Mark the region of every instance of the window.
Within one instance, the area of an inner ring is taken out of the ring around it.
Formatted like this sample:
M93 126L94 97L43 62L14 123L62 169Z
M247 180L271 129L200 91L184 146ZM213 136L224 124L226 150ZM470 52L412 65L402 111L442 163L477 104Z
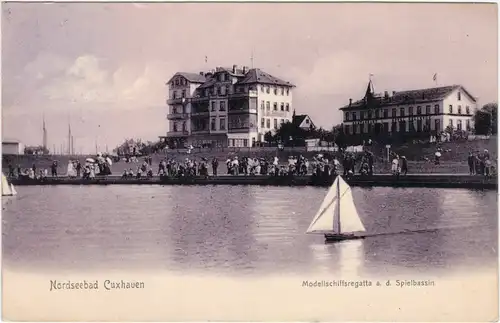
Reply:
M209 96L209 91L207 88L204 92L205 96Z
M265 118L261 118L261 128L264 128L265 126Z
M449 122L449 126L453 127L454 123L453 125L453 119L450 119Z
M456 110L458 110L458 114L462 114L462 109L461 105L458 105L458 109Z
M226 95L230 93L230 88L227 84L225 87L225 93Z
M176 106L173 106L172 109L172 114L176 114L177 113L177 109Z
M379 118L379 110L378 109L376 110L375 111L376 118Z
M275 86L274 89L274 95L278 95L278 90Z
M265 93L263 92L265 92L265 88L262 84L261 87L261 92Z
M287 112L290 111L289 103L286 103L285 108Z
M279 88L281 89L281 94L283 97L284 93L284 88L283 87Z
M405 109L404 108L400 108L400 116L403 117L405 116Z
M422 130L422 120L420 119L418 120L417 121L417 132L421 132Z
M278 129L278 125L277 120L278 119L274 118L274 129Z
M440 120L436 119L435 122L435 129L433 129L437 132L440 132Z
M225 104L225 103L226 102L222 101L221 100L220 105L219 111L226 111Z
M216 119L214 118L212 118L211 123L211 130L216 130Z
M179 86L178 85L180 84L179 81L178 77L175 81L175 85Z
M280 110L283 111L284 111L284 103L281 103L280 106Z
M372 117L372 110L369 110L368 113L368 118L371 119ZM348 120L347 117L346 120Z
M413 107L409 107L409 114L411 117L414 113Z
M431 107L432 106L428 105L426 107L426 112L425 112L428 116L431 112L429 111L431 111Z
M357 112L352 112L352 120L355 121L356 121L357 118L356 113Z
M266 110L269 111L270 111L270 102L268 101L266 101Z
M176 132L178 131L177 123L175 121L173 124L173 131Z
M349 125L346 125L345 128L345 132L346 134L350 134L350 129Z
M384 118L388 118L388 109L384 109L383 112L383 116Z
M287 87L286 92L287 97L289 94L289 89Z
M395 133L396 131L397 133L397 124L394 120L391 124L391 132Z
M345 121L348 121L349 119L349 112L345 112Z
M430 119L427 119L425 120L424 131L429 131L430 129Z
M392 108L391 115L393 118L397 116L397 109L396 108Z
M462 130L462 120L457 120L457 130L460 130L458 131Z
M268 86L266 86L266 93L268 93L269 95L270 91L270 87Z
M172 99L176 99L177 93L178 92L174 91L172 93Z
M280 119L280 125L283 125L284 123L284 119Z
M243 145L244 147L248 147L248 139L243 139Z
M276 102L274 102L273 105L273 110L276 111L277 111L277 108L278 106Z
M221 95L221 87L217 87L217 95Z
M270 123L270 119L267 119L266 122L266 128L270 129L271 128Z
M264 111L265 109L265 101L262 100L261 103L261 110Z
M217 102L213 101L211 103L211 111L216 111L216 103Z
M306 124L310 124L310 121L307 117L305 121Z
M434 107L434 112L435 114L439 114L440 113L439 109L439 105L437 103Z
M466 130L469 131L471 130L470 124L470 120L466 120Z
M225 130L226 126L225 128L225 118L221 118L220 121L220 125L219 129L221 130Z
M453 112L453 106L451 105L449 105L449 113L452 114Z
M255 147L256 142L256 138L254 137L252 137L252 147Z
M181 98L185 98L186 96L186 90L182 90L181 97Z
M417 106L417 115L421 115L422 113L422 111L421 106Z
M187 128L185 120L182 124L182 131L185 131L183 132L187 131Z
M468 106L466 106L466 114L469 115L470 115L470 107Z
M461 99L461 92L458 92L457 95L457 100L460 101Z

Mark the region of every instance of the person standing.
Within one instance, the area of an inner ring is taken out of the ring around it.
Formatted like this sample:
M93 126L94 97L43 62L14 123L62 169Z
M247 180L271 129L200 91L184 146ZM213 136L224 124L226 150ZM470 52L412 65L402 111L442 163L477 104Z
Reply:
M217 158L215 156L212 161L212 166L213 176L217 176L217 172L218 166L219 163Z
M475 157L472 151L469 154L468 158L468 162L469 170L470 175L474 175L475 173Z
M401 173L406 176L408 171L408 162L405 156L402 156L401 159Z

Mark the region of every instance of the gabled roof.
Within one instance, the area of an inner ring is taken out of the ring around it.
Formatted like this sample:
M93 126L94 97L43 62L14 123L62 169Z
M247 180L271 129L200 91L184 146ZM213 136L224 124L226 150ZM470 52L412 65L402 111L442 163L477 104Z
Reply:
M419 104L441 100L445 98L450 94L457 89L461 89L466 94L476 103L476 99L466 91L464 87L460 85L449 85L451 86L446 86L422 89L395 92L393 95L386 98L382 95L373 95L369 96L365 93L365 97L341 108L341 110L346 109L355 109L364 108L371 104L374 105L386 106L404 104Z
M292 83L283 80L273 76L257 68L249 70L243 79L239 80L236 84L252 84L256 83L263 84L270 84L291 87L296 87Z
M306 118L309 118L310 122L310 125L314 125L311 118L308 115L304 114L302 115L294 115L292 119L292 123L297 127L301 125Z
M173 78L177 76L181 76L185 78L190 82L195 83L204 83L206 80L205 76L197 73L183 72L176 72L167 83L168 85L172 80Z

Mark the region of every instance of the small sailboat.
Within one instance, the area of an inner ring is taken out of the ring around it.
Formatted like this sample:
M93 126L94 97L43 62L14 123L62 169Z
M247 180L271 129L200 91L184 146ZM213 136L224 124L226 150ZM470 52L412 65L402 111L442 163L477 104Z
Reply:
M351 188L343 179L341 176L337 176L334 182L330 188L318 211L312 221L306 233L311 234L324 234L326 241L331 242L355 239L362 239L366 230L360 218L354 203Z
M1 184L2 196L13 196L17 194L17 192L14 187L12 183L9 184L5 175L2 172L2 182Z

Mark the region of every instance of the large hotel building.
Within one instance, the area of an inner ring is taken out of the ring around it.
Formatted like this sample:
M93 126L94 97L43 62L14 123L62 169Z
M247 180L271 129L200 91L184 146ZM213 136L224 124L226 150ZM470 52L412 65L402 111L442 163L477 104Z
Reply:
M295 86L287 81L282 80L256 68L239 67L235 65L231 68L218 67L214 70L209 72L191 73L178 72L168 81L169 95L167 102L169 110L167 117L169 121L169 130L166 137L160 137L174 143L179 147L189 144L195 146L228 147L252 147L258 142L263 142L265 133L269 131L274 132L286 121L292 121L293 114L292 101L292 90Z
M477 101L462 85L455 85L415 90L404 91L380 94L375 94L371 82L369 82L364 98L353 102L351 98L349 104L339 109L343 112L343 123L344 131L347 135L363 137L369 137L375 135L391 135L395 134L410 135L435 135L443 131L449 126L456 130L470 130L473 126L473 115L477 108Z

